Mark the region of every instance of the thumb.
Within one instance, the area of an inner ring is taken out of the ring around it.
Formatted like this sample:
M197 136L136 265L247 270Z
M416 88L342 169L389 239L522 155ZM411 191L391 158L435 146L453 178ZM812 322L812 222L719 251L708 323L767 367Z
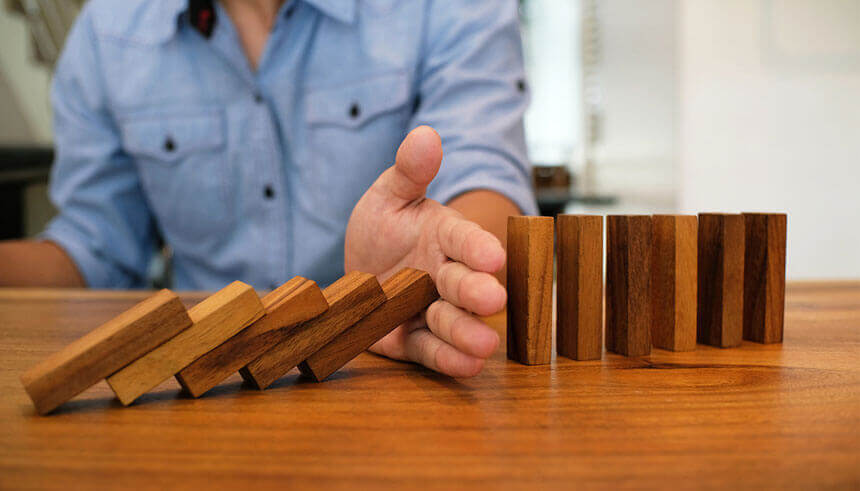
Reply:
M428 126L419 126L411 131L402 142L397 152L395 164L384 172L377 181L377 185L382 187L384 191L404 201L413 201L423 197L427 187L436 175L440 167L442 159L442 152L441 139L435 130Z

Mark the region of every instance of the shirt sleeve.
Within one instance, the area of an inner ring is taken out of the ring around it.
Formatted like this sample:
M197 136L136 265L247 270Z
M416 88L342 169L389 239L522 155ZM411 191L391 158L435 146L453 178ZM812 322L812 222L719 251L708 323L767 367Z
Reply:
M52 170L49 194L59 213L48 225L40 238L55 242L67 252L77 266L90 288L119 288L145 286L146 272L154 250L155 238L152 215L146 202L134 163L122 150L119 131L110 113L106 89L103 82L99 49L90 14L85 6L67 39L52 82L51 93L54 121L55 159Z
M482 0L469 2L431 1L425 29L424 51L418 77L419 103L410 127L426 124L435 128L442 138L444 157L439 173L428 189L428 196L444 204L467 191L481 189L495 191L509 198L526 214L537 214L537 208L531 185L531 168L527 158L523 124L523 115L528 103L516 0Z

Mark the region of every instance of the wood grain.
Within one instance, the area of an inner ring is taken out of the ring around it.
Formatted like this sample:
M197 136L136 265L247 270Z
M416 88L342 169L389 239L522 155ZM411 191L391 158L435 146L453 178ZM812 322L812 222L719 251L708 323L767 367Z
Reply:
M558 215L557 220L557 305L556 344L558 354L577 360L596 360L602 357L603 347L603 217L598 215Z
M743 339L764 343L782 343L784 326L787 214L778 214L744 213L745 240L744 287Z
M21 381L39 413L46 414L101 380L122 368L190 326L191 321L178 296L169 290L161 290L73 342L21 375Z
M651 276L650 267L652 250L652 220L651 216L633 215L609 215L607 219L606 290L606 335L605 341L607 350L627 356L645 356L651 352Z
M735 347L741 344L743 331L743 295L745 243L744 220L742 216L733 214L704 213L699 215L698 242L698 271L697 338L698 342L724 348Z
M260 389L266 388L332 340L338 335L375 309L385 301L385 295L375 276L367 273L352 271L322 291L330 309L321 315L290 330L282 341L271 348L258 358L241 369L240 373L244 379Z
M509 216L507 228L507 287L508 297L507 354L510 359L529 365L548 364L552 357L552 298L554 235L554 221L552 217Z
M653 215L654 231L651 266L652 320L651 333L653 346L674 351L688 351L696 349L697 333L697 234L698 224L696 215Z
M225 342L189 365L176 375L177 380L193 397L198 397L212 388L286 338L291 330L299 324L316 317L328 309L328 305L321 291L315 282L299 276L292 279L266 295L261 301L266 314Z
M107 378L107 382L123 405L131 404L135 399L177 373L197 359L210 351L262 316L264 310L259 298L251 286L239 281L235 281L187 311L193 325L117 372Z
M419 314L439 297L435 284L427 272L409 268L404 268L381 284L386 298L385 302L298 365L301 372L317 381L322 381L367 349L398 326Z

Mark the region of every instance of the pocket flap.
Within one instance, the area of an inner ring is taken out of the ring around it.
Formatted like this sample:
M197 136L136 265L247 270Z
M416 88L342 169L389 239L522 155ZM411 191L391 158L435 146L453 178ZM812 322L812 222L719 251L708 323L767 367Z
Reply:
M374 77L358 82L331 88L309 89L306 93L307 117L309 124L329 124L347 127L358 127L379 115L403 106L409 99L408 81L406 75L399 72Z
M125 119L121 124L123 143L129 153L142 155L167 162L175 162L192 153L220 148L225 142L225 130L221 114L215 110L205 112L162 116L150 115Z

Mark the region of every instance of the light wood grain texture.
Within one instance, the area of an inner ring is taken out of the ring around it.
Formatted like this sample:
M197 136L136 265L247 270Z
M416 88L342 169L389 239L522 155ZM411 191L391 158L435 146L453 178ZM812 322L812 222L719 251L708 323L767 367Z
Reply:
M611 215L607 217L606 282L606 328L605 341L607 350L628 356L643 356L649 354L651 349L651 274L650 270L652 241L652 220L651 216L629 215Z
M653 346L674 351L687 351L696 349L697 333L697 234L698 224L696 215L654 215L653 220L653 235L651 268L652 318L651 334Z
M596 215L558 215L557 220L557 304L556 343L558 354L577 360L596 360L602 357L603 347L603 217Z
M699 215L698 242L698 270L697 339L699 343L726 348L740 345L743 332L743 295L745 242L744 221L742 215L707 213Z
M301 372L317 381L322 381L397 327L420 313L439 297L435 284L428 273L410 268L405 268L383 282L382 289L386 297L385 302L298 365Z
M507 233L507 285L508 299L507 354L509 358L528 365L548 364L552 359L552 294L554 238L554 220L550 217L512 216L508 218Z
M123 405L131 404L135 399L177 373L197 359L210 351L262 316L264 310L259 298L251 286L236 280L210 297L189 309L188 313L193 325L117 372L107 378L107 382Z
M744 213L745 240L744 288L743 339L764 343L781 343L783 338L785 299L785 281L787 226L787 214L774 214Z
M127 365L190 326L191 321L178 296L168 290L162 290L110 320L58 351L23 374L20 379L39 413L46 414L91 386Z
M216 348L196 360L176 375L177 380L193 397L198 397L263 354L269 349L286 338L292 328L321 314L328 309L328 305L321 291L315 282L302 277L295 277L268 294L262 299L265 315Z
M385 489L458 489L464 487L499 489L603 489L687 487L703 489L853 489L860 481L860 282L788 283L783 345L748 342L731 351L702 345L696 351L679 353L656 349L646 358L629 358L609 353L600 361L577 362L560 356L550 365L526 366L508 360L502 346L476 378L456 380L365 352L320 385L293 372L264 393L244 388L237 374L200 399L186 397L172 378L128 408L120 409L106 383L97 384L47 418L37 417L17 376L34 364L151 293L95 292L82 297L71 291L65 299L57 291L0 289L0 463L0 487L13 489L268 488L353 489L363 486ZM504 314L486 320L500 334L504 333ZM182 295L192 303L200 297Z
M240 373L244 379L260 389L264 389L283 376L299 364L380 305L385 301L385 295L375 276L367 273L352 271L322 291L330 309L321 315L290 330L283 340L241 369Z

